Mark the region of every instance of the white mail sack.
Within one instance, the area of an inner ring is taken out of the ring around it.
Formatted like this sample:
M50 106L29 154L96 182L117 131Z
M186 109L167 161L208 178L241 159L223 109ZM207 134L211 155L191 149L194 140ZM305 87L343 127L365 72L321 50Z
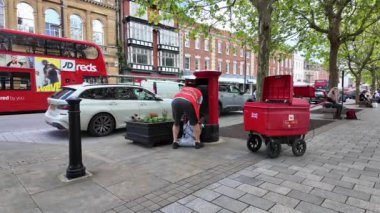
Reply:
M190 124L190 122L187 122L187 123L183 125L183 132L182 136L179 140L179 145L182 146L195 146L195 138L193 136L193 128Z

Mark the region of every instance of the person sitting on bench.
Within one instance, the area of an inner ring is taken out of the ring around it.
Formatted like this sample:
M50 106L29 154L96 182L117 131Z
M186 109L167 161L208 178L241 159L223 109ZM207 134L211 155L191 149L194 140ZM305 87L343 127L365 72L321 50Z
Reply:
M334 119L342 119L341 115L342 109L342 105L338 103L339 91L340 90L336 87L332 87L334 88L331 88L327 96L327 101L333 104L333 108L336 108L336 112L334 116Z
M363 90L359 96L359 101L364 105L367 107L372 107L370 91L369 93L367 90Z

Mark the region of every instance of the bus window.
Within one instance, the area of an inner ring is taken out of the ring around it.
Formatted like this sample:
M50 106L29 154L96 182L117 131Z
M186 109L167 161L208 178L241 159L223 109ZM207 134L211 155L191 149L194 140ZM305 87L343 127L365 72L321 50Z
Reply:
M94 46L67 41L60 41L49 39L35 37L31 37L20 35L13 35L8 37L7 35L0 35L0 46L1 50L11 50L17 52L42 55L57 56L72 58L89 59L93 60L98 58L99 54L98 49Z
M0 50L3 50L10 51L9 39L1 39L0 42Z
M80 54L79 58L92 59L97 59L98 57L98 51L95 47L86 45L80 45L78 49L78 53Z
M30 75L30 73L10 72L1 72L0 75L0 90L31 90Z

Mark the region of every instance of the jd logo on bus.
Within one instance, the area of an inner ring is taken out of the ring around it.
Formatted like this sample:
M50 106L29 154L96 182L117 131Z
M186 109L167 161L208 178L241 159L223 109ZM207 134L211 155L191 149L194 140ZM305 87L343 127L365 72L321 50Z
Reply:
M67 71L74 72L76 71L75 67L76 68L75 60L63 60L65 59L61 60L61 70L63 71Z
M63 69L67 69L71 70L74 66L74 64L72 62L66 61L63 66Z
M91 63L87 65L79 65L78 63L77 68L77 70L83 71L96 72L97 70L96 65L94 65Z

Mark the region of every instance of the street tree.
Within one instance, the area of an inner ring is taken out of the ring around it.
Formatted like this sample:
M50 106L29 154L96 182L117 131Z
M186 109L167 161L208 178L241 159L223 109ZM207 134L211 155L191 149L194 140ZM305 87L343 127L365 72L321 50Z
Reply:
M296 5L293 9L299 18L305 21L310 29L314 29L311 31L307 30L300 32L300 40L302 41L306 51L315 51L315 49L319 50L320 56L323 56L328 59L329 67L329 83L330 88L337 86L339 80L338 59L339 50L342 44L352 39L361 34L367 29L379 21L380 17L380 1L376 0L294 0L292 5ZM323 41L328 41L327 43Z
M296 34L294 26L298 20L292 18L290 22L285 19L290 16L289 6L286 0L205 0L201 1L195 0L158 0L150 1L138 0L137 2L145 6L144 9L149 8L154 8L162 11L166 11L165 15L152 14L149 20L156 23L160 20L165 19L175 18L181 26L192 26L192 31L191 35L194 36L200 32L207 36L211 28L216 27L231 31L234 35L234 39L239 41L242 45L250 49L255 49L258 53L258 62L257 85L256 95L259 101L261 99L263 78L269 74L269 62L271 54L276 56L277 59L284 58L292 50L290 46L283 43ZM293 27L289 26L293 23Z
M376 53L379 46L379 41L377 41L378 36L372 32L366 32L352 40L349 40L344 43L340 52L340 63L347 69L348 69L351 74L355 79L356 97L356 102L360 101L359 100L360 85L362 81L363 73L365 71L372 68L373 64L380 59Z

